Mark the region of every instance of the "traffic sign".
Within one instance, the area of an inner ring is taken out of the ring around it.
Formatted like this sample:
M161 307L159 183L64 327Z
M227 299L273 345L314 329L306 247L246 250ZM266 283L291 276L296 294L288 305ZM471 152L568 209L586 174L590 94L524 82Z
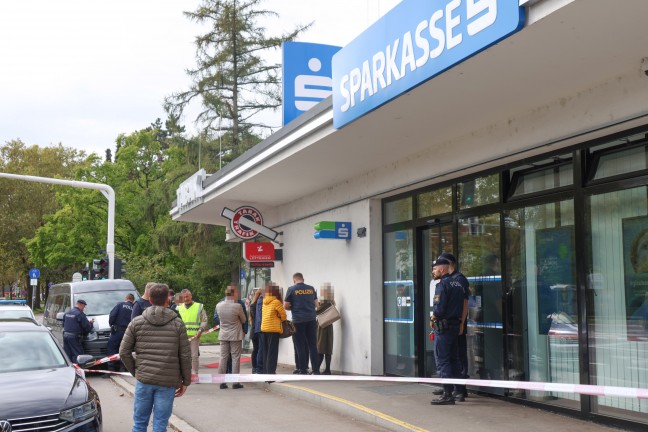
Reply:
M35 268L33 268L29 270L29 274L30 278L34 279L38 279L40 277L40 273L39 269Z

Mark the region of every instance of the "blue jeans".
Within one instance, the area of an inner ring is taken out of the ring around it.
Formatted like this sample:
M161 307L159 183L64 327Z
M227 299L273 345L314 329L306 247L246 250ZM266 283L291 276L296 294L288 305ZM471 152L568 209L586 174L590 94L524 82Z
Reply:
M319 354L317 351L317 324L316 320L306 322L294 323L297 332L293 335L297 354L297 369L299 369L301 374L307 372L309 359L310 357L312 371L317 374L319 370Z
M134 413L133 417L134 423L132 432L146 432L151 414L153 412L153 432L166 432L168 421L171 415L175 396L175 388L164 386L145 384L137 380L134 399Z

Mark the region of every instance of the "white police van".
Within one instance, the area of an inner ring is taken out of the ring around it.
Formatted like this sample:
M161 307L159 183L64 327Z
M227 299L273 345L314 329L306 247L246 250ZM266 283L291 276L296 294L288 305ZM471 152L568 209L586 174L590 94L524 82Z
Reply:
M121 279L113 279L111 280L94 280L75 282L68 282L55 285L50 288L43 315L43 324L49 327L56 338L63 346L63 317L66 312L74 307L77 301L81 299L85 300L87 304L84 310L89 319L94 318L93 331L84 337L83 342L84 352L96 358L104 358L107 353L107 344L110 334L109 313L116 304L124 300L125 295L130 293L134 295L136 300L140 297L132 281Z

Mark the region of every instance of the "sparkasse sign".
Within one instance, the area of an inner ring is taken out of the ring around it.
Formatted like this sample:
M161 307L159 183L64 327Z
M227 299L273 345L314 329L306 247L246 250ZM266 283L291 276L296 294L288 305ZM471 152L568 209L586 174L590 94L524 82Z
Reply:
M333 56L333 96L334 128L340 128L398 96L520 30L525 24L525 8L519 6L519 0L404 0L363 33Z

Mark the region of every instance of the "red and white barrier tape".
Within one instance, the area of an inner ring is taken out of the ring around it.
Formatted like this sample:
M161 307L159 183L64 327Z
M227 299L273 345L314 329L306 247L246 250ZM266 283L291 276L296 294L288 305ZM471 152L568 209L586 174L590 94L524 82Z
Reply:
M419 383L434 384L455 384L479 387L488 387L553 392L572 393L595 396L611 396L644 399L648 399L648 389L621 387L573 384L563 383L531 382L492 380L462 379L422 378L339 375L299 375L239 374L192 374L192 383L217 383L258 382L331 381L381 382Z
M120 355L118 354L113 354L115 355L108 356L97 360L93 363L87 366L88 367L96 366L97 365L119 360L120 360Z
M219 329L219 325L217 325L201 333L201 336L206 334L211 333ZM189 341L191 341L193 340L197 337L195 336L191 337L190 336Z
M372 382L391 382L437 384L455 384L480 387L502 388L551 392L572 393L595 396L623 397L641 399L648 399L648 389L623 387L540 382L464 379L422 378L371 376L337 375L305 375L283 374L276 375L264 374L192 374L192 383L208 384L208 383L267 382L323 381ZM131 376L130 372L119 372L104 370L83 369L85 372L104 373ZM98 361L114 357L110 356Z

